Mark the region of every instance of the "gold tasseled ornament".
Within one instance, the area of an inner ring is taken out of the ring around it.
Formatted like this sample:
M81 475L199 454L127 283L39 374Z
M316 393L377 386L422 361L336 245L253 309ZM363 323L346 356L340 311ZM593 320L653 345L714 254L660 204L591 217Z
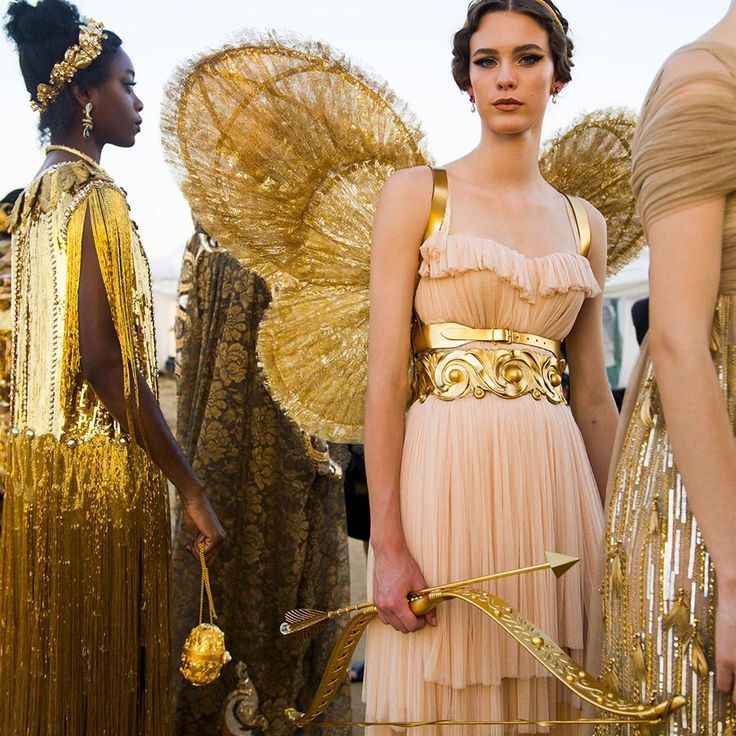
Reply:
M707 677L709 673L709 668L704 650L704 645L702 637L698 629L698 621L694 620L689 631L684 638L682 642L683 647L690 649L689 654L689 662L692 670L700 677Z
M204 546L200 544L199 553L202 570L200 598L199 624L191 631L184 644L181 657L180 672L189 683L195 686L202 686L212 683L219 677L222 667L231 661L231 656L225 647L225 639L224 632L212 622L217 616L214 606L211 590L208 571L204 557ZM205 592L208 600L210 623L203 623L203 611Z
M616 670L616 661L613 657L606 662L602 678L602 682L609 691L617 693L621 691L620 683L620 679Z
M622 553L620 545L618 545L615 553L610 557L611 575L611 581L613 592L618 596L620 596L623 589L623 576Z
M634 634L632 660L633 668L636 679L640 682L645 682L647 678L647 670L641 634Z
M689 609L685 601L685 591L681 588L678 592L678 596L677 600L673 606L663 619L663 626L665 630L673 629L678 637L683 640L687 635L690 627L690 614Z

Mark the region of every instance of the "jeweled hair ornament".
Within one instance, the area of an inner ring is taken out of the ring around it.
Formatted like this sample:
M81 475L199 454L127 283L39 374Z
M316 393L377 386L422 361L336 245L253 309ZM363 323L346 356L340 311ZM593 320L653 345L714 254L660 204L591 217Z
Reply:
M37 86L36 98L31 100L31 109L42 114L58 97L65 85L71 81L77 72L88 67L102 52L102 43L108 37L104 32L104 25L97 21L90 19L85 23L80 25L78 42L67 49L63 60L55 64L52 69L48 83L41 83Z

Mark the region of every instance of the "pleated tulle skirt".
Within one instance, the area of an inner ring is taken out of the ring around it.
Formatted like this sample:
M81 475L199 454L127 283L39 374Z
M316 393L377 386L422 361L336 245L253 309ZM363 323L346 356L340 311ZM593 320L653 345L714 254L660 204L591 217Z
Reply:
M481 400L472 397L446 402L430 397L424 404L414 403L407 415L401 482L402 519L407 543L430 586L546 562L545 552L550 551L581 557L581 562L558 581L549 570L484 586L514 607L582 662L587 628L587 618L602 541L603 512L581 435L569 408L525 397L508 401L489 394ZM459 601L443 603L437 610L438 625L406 636L376 621L368 628L364 696L368 721L489 720L538 720L570 717L576 706L543 668L479 611ZM501 727L451 727L411 730L411 734L481 736L548 731L533 727L511 730ZM367 732L374 736L392 733L390 727L373 727ZM372 587L372 558L368 569L368 586Z

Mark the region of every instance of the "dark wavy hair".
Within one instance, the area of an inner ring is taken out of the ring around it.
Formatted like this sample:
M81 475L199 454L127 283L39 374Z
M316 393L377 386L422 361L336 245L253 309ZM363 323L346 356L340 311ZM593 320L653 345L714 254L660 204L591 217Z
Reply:
M483 17L490 12L512 11L530 16L547 32L554 65L556 81L567 83L572 79L571 69L574 65L572 59L574 44L569 35L569 24L551 0L544 0L558 18L553 17L543 4L535 0L475 0L468 8L466 21L462 28L455 33L453 40L453 52L452 71L453 77L459 88L464 91L470 86L470 38L477 30ZM562 29L557 21L561 23Z
M6 34L16 44L21 72L27 89L32 99L36 99L37 86L41 83L48 83L52 67L63 59L67 49L78 42L81 19L78 8L65 0L40 0L35 6L24 0L16 0L9 5L5 25ZM66 132L75 116L78 106L68 83L53 103L40 115L38 126L42 139ZM102 53L85 69L78 71L72 81L87 87L94 87L104 82L108 78L110 63L123 42L115 33L105 30L107 37L102 44Z

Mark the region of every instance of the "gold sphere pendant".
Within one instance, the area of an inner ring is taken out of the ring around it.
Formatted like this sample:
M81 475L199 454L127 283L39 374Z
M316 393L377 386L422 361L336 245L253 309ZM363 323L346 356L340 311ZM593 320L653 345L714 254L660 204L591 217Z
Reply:
M188 682L195 686L202 686L212 683L219 677L221 668L231 660L231 656L225 647L225 639L223 631L214 624L201 623L192 630L187 638L182 650L180 672Z

